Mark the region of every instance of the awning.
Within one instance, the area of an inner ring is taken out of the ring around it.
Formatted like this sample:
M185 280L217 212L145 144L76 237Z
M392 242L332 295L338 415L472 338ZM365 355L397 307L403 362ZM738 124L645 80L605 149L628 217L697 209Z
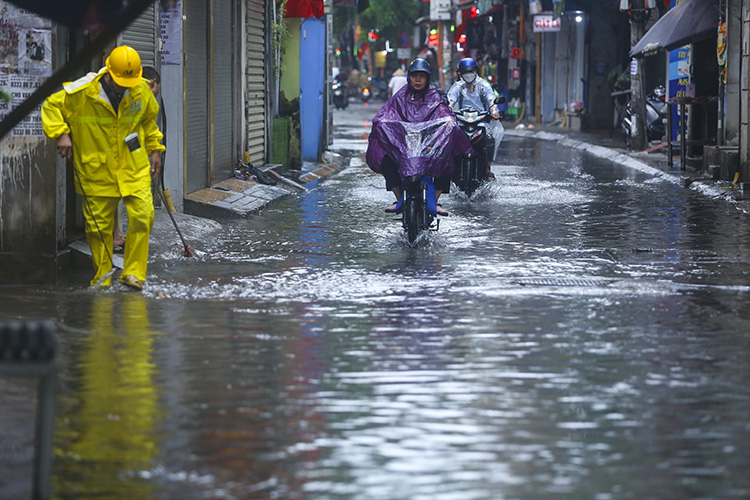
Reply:
M633 58L640 58L654 54L661 50L669 51L679 47L716 36L719 19L719 11L716 5L716 0L684 0L669 11L653 25L640 41L630 51L629 56Z
M311 17L320 18L324 15L324 5L323 0L287 0L285 7L285 18L309 18Z

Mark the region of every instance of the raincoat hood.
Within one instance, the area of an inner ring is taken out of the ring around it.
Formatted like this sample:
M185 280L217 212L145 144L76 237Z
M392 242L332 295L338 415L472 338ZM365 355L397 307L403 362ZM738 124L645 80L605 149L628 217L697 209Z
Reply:
M380 109L374 118L366 155L367 164L374 172L382 173L382 159L387 155L391 157L399 167L399 172L402 178L414 175L430 175L436 177L448 176L454 168L454 156L472 152L472 146L465 134L458 127L454 114L444 101L441 95L432 87L428 87L424 95L414 95L406 85L398 91Z

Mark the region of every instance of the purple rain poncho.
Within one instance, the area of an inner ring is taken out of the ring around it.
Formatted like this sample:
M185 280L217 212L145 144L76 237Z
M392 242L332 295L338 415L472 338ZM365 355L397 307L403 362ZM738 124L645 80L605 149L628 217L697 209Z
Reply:
M367 165L375 172L382 173L382 161L386 155L390 156L399 167L399 173L402 179L412 175L429 175L435 177L444 177L450 174L454 167L453 157L473 151L472 145L464 133L457 125L456 117L436 89L429 87L423 97L417 95L412 99L413 94L408 84L394 94L381 108L374 117L366 157Z

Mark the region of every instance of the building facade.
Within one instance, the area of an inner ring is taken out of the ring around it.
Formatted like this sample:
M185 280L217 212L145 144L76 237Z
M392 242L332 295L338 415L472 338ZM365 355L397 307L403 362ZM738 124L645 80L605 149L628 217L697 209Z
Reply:
M270 45L271 20L269 14L276 7L273 0L212 0L193 2L182 0L167 11L161 11L158 1L149 6L117 39L117 44L129 44L138 50L144 66L154 66L162 76L161 99L166 123L162 126L167 147L164 168L164 182L178 211L182 211L184 197L234 175L235 164L248 152L252 163L262 165L270 161L271 96ZM83 236L82 201L73 190L71 165L57 156L55 145L42 134L40 112L38 108L0 142L0 284L55 283L60 268L66 265L68 243ZM0 106L3 117L54 72L65 64L90 41L81 30L71 30L0 0L0 87L11 92L11 102ZM113 46L90 62L88 71L98 71Z

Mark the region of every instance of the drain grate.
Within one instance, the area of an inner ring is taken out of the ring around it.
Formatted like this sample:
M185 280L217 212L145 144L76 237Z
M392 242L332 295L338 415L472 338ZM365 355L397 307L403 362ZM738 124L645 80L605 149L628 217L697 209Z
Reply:
M609 280L592 278L531 278L514 281L517 284L523 286L543 286L566 287L596 287L607 286L611 283Z

